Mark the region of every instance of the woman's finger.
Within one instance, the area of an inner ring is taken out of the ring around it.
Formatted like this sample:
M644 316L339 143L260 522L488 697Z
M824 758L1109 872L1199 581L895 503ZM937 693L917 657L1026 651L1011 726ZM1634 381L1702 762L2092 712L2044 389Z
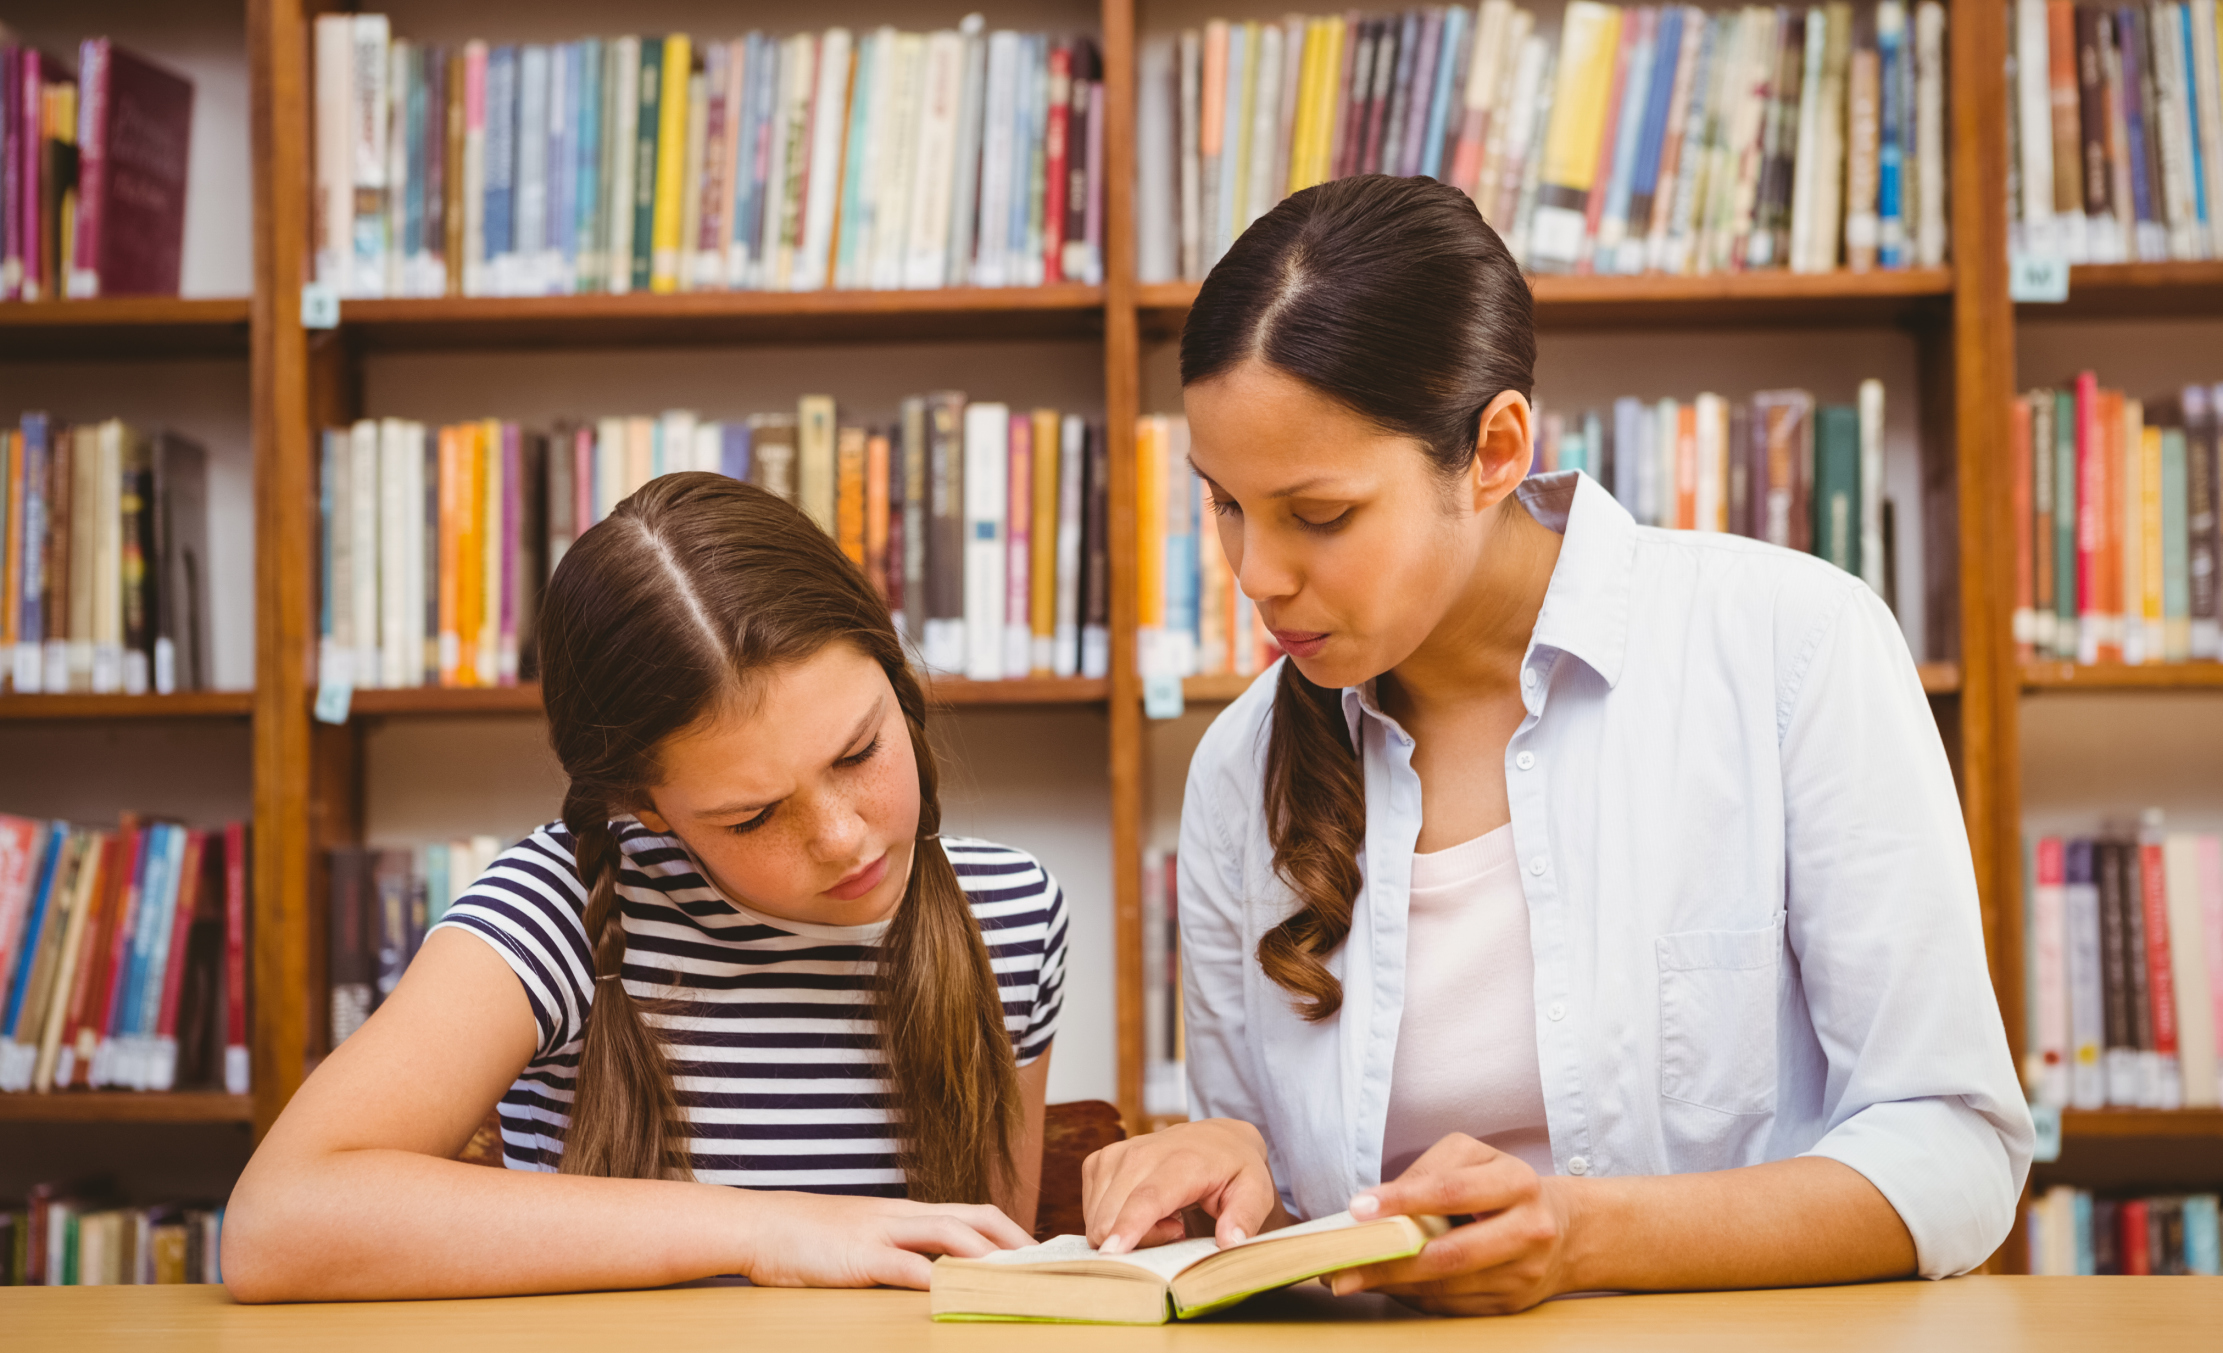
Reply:
M1533 1216L1534 1208L1520 1212L1496 1214L1454 1229L1433 1240L1418 1253L1407 1258L1359 1267L1335 1275L1331 1285L1339 1295L1354 1291L1377 1290L1457 1280L1461 1290L1492 1284L1492 1271L1534 1251L1552 1239L1548 1223Z
M1424 1170L1419 1162L1397 1179L1355 1196L1350 1209L1355 1217L1480 1214L1499 1211L1531 1198L1539 1187L1533 1170L1515 1157L1497 1154L1482 1163Z

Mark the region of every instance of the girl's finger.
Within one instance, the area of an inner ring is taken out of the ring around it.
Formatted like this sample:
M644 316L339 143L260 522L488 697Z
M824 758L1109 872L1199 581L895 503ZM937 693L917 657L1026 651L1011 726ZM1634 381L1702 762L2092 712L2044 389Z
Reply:
M962 1258L981 1258L1000 1249L972 1226L946 1212L906 1218L888 1228L888 1238L896 1247L919 1254L950 1255Z
M997 1206L986 1204L954 1204L947 1207L947 1211L966 1223L1001 1249L1023 1248L1034 1243L1033 1238L1013 1221Z
M927 1289L931 1284L932 1262L918 1254L894 1247L880 1247L867 1267L866 1275L872 1284L921 1290Z

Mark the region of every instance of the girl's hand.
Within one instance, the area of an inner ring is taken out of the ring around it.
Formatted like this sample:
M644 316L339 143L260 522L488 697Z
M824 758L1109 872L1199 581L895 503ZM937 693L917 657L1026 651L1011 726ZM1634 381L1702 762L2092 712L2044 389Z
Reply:
M1403 1259L1335 1273L1328 1282L1337 1295L1366 1290L1383 1292L1421 1310L1444 1315L1504 1314L1523 1310L1573 1287L1569 1275L1575 1194L1567 1179L1539 1177L1527 1163L1460 1133L1439 1140L1396 1180L1355 1196L1349 1210L1360 1219L1391 1215L1472 1215L1475 1219L1431 1241L1418 1255Z
M1218 1221L1214 1232L1223 1248L1290 1219L1280 1203L1270 1171L1266 1145L1256 1126L1239 1120L1213 1119L1179 1125L1114 1144L1088 1157L1082 1168L1087 1240L1105 1253L1121 1253L1185 1238L1184 1211L1194 1206Z
M992 1205L926 1204L906 1200L832 1196L787 1192L735 1192L748 1200L746 1255L741 1271L759 1286L851 1287L890 1286L924 1289L930 1285L931 1256L946 1255L973 1258L1034 1243L1000 1209Z

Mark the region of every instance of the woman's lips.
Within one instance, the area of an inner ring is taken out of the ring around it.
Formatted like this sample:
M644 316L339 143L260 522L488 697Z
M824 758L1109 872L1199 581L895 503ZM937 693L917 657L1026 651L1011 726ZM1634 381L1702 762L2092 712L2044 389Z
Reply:
M1275 629L1270 632L1282 649L1293 657L1306 658L1316 655L1324 647L1330 636L1328 632L1286 631Z
M826 890L825 895L843 901L854 901L867 894L885 879L889 867L888 854L884 851L881 856L848 875Z

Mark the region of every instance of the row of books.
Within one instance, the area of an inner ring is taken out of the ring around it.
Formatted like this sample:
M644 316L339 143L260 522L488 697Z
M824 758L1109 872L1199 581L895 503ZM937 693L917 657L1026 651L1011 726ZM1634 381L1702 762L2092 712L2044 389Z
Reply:
M2218 1106L2218 1051L2223 1048L2223 841L2211 834L2167 832L2159 810L2148 810L2138 821L2088 838L2041 837L2031 842L2025 946L2031 1035L2025 1056L2025 1080L2035 1103L2057 1107L2212 1108Z
M427 45L395 38L385 14L326 14L316 21L315 277L343 296L523 295L712 289L932 288L1102 281L1104 86L1094 39L986 30L979 15L928 34L877 28L696 42L685 34L588 38L568 43Z
M0 29L0 242L0 301L178 293L194 86L188 80L100 36L80 43L74 72L65 58L13 41Z
M795 410L716 422L687 411L562 423L546 434L496 419L433 428L403 419L365 420L323 435L320 683L355 686L506 686L534 674L532 630L541 583L574 539L652 477L684 469L726 473L793 501L836 540L886 598L929 670L976 679L1104 675L1108 668L1108 452L1100 426L1079 415L969 400L959 391L905 398L892 425L845 423L832 396L803 396Z
M2223 258L2223 101L2219 101L2217 17L2212 0L2079 6L2070 0L2014 0L2011 21L2008 194L2012 246L2078 264Z
M2142 664L2223 658L2216 570L2223 557L2218 498L2223 494L2223 435L2219 435L2217 409L2223 406L2223 386L2186 385L2175 395L2142 401L2101 385L2088 370L2062 388L2033 390L2014 401L2011 449L2016 537L2015 639L2020 656Z
M205 453L198 445L169 431L145 434L119 420L67 425L34 411L22 415L16 429L0 430L0 540L0 682L16 692L162 693L206 688L209 680L207 555L209 527Z
M80 1087L156 1090L220 1085L232 1093L246 1093L248 1081L246 943L248 872L246 824L206 831L126 814L114 830L0 815L0 1090L42 1092Z
M2219 1274L2218 1196L2213 1193L2116 1199L2096 1196L2087 1190L2057 1184L2025 1206L2028 1273L2043 1276L2113 1275L2215 1275Z
M1180 1115L1188 1112L1180 973L1177 852L1148 847L1143 855L1141 904L1144 1032L1144 1113L1148 1115Z
M112 1182L98 1179L73 1183L43 1183L31 1187L22 1207L0 1210L0 1286L51 1285L139 1285L221 1283L220 1238L224 1208L221 1204L120 1206Z
M1202 278L1246 226L1287 194L1332 178L1365 173L1434 177L1468 192L1523 266L1535 272L1699 274L1783 266L1801 272L1939 265L1947 255L1943 4L1884 0L1857 19L1850 3L1708 12L1691 6L1620 6L1572 0L1556 41L1511 0L1485 0L1478 8L1430 7L1381 16L1292 16L1278 23L1220 21L1144 44L1140 57L1137 206L1139 275L1144 282Z
M330 1044L334 1047L355 1031L393 990L430 929L506 845L501 837L481 835L402 848L339 847L328 852L327 966Z

